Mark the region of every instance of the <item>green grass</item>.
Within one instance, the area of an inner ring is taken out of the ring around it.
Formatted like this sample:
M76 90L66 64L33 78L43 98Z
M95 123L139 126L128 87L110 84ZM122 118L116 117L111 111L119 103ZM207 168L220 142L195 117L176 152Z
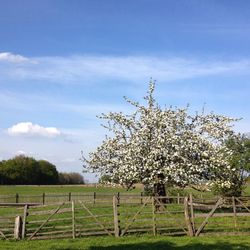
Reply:
M18 193L18 194L23 195L40 195L43 193L70 193L68 192L75 193L89 193L93 192L102 193L107 193L114 194L118 192L123 193L139 193L143 191L142 188L136 188L129 191L128 191L124 188L118 188L94 186L76 185L0 185L0 195L10 195ZM212 197L214 196L212 192L201 192L191 189L188 188L184 190L185 195L187 193L191 193L198 197L201 193L204 197ZM247 185L243 192L243 195L250 195L250 185ZM180 191L180 192L182 196L182 192Z
M89 237L76 239L74 240L70 239L66 240L26 241L17 242L13 241L0 241L0 249L5 250L24 250L28 249L45 250L82 250L80 249L89 250L125 250L129 249L134 250L159 250L163 249L190 250L239 250L246 250L250 249L250 237L246 236L209 237L199 237L195 238L187 237L173 237L159 236L155 237L149 236L128 236L121 238L116 238L106 236L108 237Z
M39 195L43 193L67 193L71 192L80 193L90 192L107 193L115 193L119 192L128 193L138 193L142 191L142 190L138 188L128 191L124 188L101 187L100 186L96 187L95 186L75 185L0 185L0 194L3 195L17 194L16 193L23 195Z

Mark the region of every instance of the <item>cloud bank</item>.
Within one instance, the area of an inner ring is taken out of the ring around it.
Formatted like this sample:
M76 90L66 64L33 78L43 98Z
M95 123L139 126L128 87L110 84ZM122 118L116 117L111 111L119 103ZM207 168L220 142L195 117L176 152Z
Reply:
M53 127L44 127L37 124L34 124L30 122L22 122L14 125L7 130L8 134L12 136L37 136L41 137L54 138L59 136L62 134L57 128Z
M29 62L30 60L28 58L21 55L15 54L8 52L3 52L1 53L0 54L0 62L18 63Z
M8 52L0 53L0 61L19 62L18 64L0 64L0 72L2 76L13 80L18 79L27 81L47 81L56 84L87 84L94 81L117 80L128 80L132 82L136 82L147 79L150 77L156 78L161 81L169 81L193 78L203 76L208 76L228 74L249 74L250 70L250 60L248 59L222 61L218 60L204 60L200 58L170 57L138 56L76 56L54 57L34 57L28 58L21 55L15 55ZM24 63L28 61L37 63Z

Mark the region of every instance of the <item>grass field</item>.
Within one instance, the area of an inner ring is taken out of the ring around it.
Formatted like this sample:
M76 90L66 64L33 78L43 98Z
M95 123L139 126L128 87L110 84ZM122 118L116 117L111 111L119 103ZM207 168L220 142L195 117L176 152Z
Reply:
M196 238L186 237L175 237L159 236L155 237L149 236L128 236L121 238L116 238L106 236L108 237L90 237L72 240L73 239L63 240L31 241L13 242L15 241L0 241L0 250L24 250L28 249L45 250L82 250L80 249L89 250L124 250L128 249L135 250L159 250L163 249L190 250L239 250L250 250L250 237L244 236L211 237L200 237Z
M127 235L121 238L110 237L108 236L88 237L78 238L74 240L71 239L49 240L22 241L18 242L10 240L11 241L0 241L0 249L9 250L7 249L15 250L30 249L71 250L83 249L94 250L101 250L112 249L110 250L127 249L144 249L148 250L155 249L174 249L181 250L202 249L206 250L211 249L219 250L250 249L250 236L230 236L210 237L206 236L198 237L187 237L151 236L147 234L143 234ZM114 194L118 192L123 193L139 194L142 190L141 188L137 188L130 191L120 188L100 187L75 185L69 186L61 186L0 186L0 195L14 194L18 193L21 195L39 195L43 193L89 193L107 193ZM215 218L216 222L221 222L223 232L227 232L225 227L231 227L233 222L233 218L226 219L224 218ZM208 233L212 230L218 231L218 224L209 223L207 229ZM122 206L120 208L121 215L133 209L130 205L128 211L121 211L126 208ZM245 194L250 195L250 186L248 186L246 190ZM124 220L123 218L120 225L124 228ZM211 196L211 192L205 195ZM198 217L196 223L200 222ZM8 209L8 213L12 212ZM103 213L103 210L98 211ZM189 192L191 190L185 190ZM85 219L85 225L87 222Z
M79 185L33 185L0 185L0 195L7 195L19 193L21 195L39 195L43 193L67 193L71 192L73 193L90 192L105 193L109 193L114 194L118 192L123 193L139 193L143 191L143 188L138 187L134 189L128 191L124 188L117 188L107 187ZM202 194L205 196L210 197L214 195L210 192L199 192L195 190L191 189L185 189L185 193L192 193L196 195ZM250 185L248 185L245 189L243 193L243 195L250 195Z
M22 195L39 195L43 193L66 193L73 192L77 193L86 192L110 193L115 193L119 192L128 193L138 193L142 191L142 189L138 188L133 189L129 191L128 192L125 188L99 187L101 186L94 187L96 186L76 185L0 185L0 195L5 195L14 194L18 193Z

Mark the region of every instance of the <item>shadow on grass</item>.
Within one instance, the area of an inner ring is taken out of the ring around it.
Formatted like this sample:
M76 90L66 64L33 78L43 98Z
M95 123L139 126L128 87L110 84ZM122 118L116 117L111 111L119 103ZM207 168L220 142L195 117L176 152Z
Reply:
M181 246L178 246L173 243L169 243L164 241L158 241L160 242L148 243L143 243L119 244L112 246L108 246L100 247L102 246L92 247L88 248L88 250L128 250L126 249L133 250L160 250L165 249L170 250L168 249L185 250L216 250L249 250L250 246L246 244L231 244L224 242L220 242L212 244L210 243L189 243L185 245Z

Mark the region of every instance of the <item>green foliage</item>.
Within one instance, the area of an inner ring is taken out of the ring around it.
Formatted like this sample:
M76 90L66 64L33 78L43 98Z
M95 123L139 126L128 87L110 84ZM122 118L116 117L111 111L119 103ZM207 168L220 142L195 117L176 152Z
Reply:
M101 184L110 183L112 180L110 175L106 174L105 174L100 177L98 182Z
M250 173L250 139L243 136L236 139L231 139L226 142L227 147L233 151L233 155L230 164L231 162L231 165L239 170L242 174L249 175Z
M53 184L58 183L59 179L59 175L55 165L54 165L49 162L44 160L40 160L39 162L40 170L41 184Z
M244 183L246 183L247 176L249 176L250 170L250 139L243 136L239 136L239 137L232 138L226 141L226 147L232 151L232 156L230 160L231 167L232 169L236 169L236 171L232 173L229 177L229 181L232 183L230 187L229 188L225 186L224 187L220 185L214 185L213 188L214 193L219 195L226 196L239 196L241 195L244 188Z
M37 161L33 158L22 155L20 155L5 161L0 161L0 183L3 184L27 185L42 184L58 184L58 173L54 165L46 161Z

